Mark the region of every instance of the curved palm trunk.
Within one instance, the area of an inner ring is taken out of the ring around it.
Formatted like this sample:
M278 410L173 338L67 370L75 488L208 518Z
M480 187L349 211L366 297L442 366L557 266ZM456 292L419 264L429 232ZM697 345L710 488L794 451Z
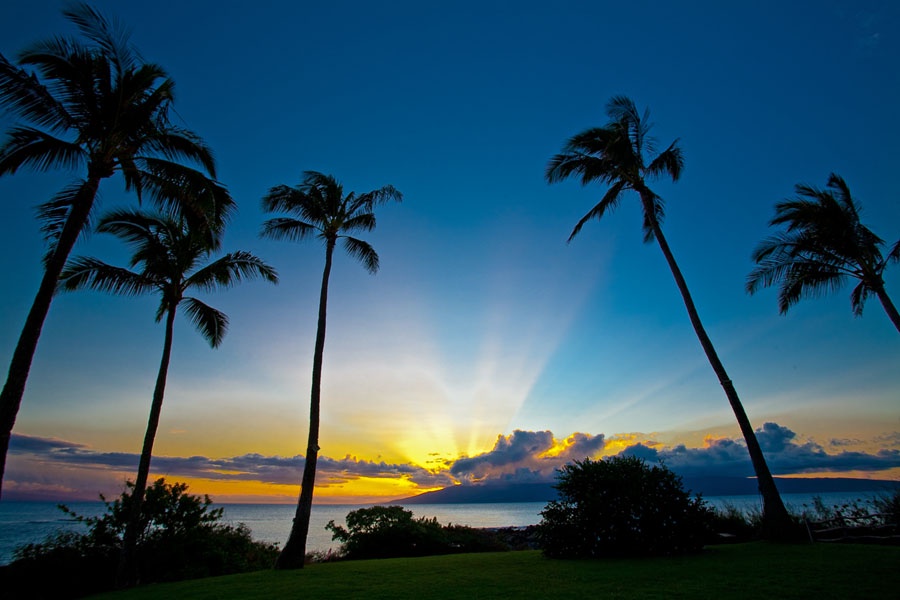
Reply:
M326 258L321 287L311 389L309 434L298 504L289 537L276 562L275 569L291 569L303 567L306 553L306 546L312 505L318 454L319 450L318 441L319 433L321 382L325 338L328 285L332 263L332 258L336 240L328 239L326 247Z
M900 314L888 295L884 289L883 284L875 288L875 291L885 311L897 330L900 331Z
M159 423L164 396L173 339L174 322L176 311L174 307L167 314L163 353L154 390L149 418L141 453L135 484L131 496L131 503L129 519L125 529L122 552L120 556L117 579L120 586L129 586L138 583L138 573L136 557L137 540L141 530L141 511L148 480L153 446Z
M57 287L59 276L81 232L88 222L88 218L99 187L100 177L89 177L79 191L78 196L62 230L55 249L47 262L39 288L27 317L12 357L6 382L0 395L0 497L2 497L2 485L5 466L11 435L25 390L27 380L41 332Z
M776 539L790 536L792 521L783 503L750 422L736 391L702 324L686 283L657 221L653 218L652 227L655 237L672 273L687 310L692 325L711 366L716 374L734 413L745 441L757 479L758 487L763 500L763 535L768 539ZM642 196L645 214L652 215L652 204Z

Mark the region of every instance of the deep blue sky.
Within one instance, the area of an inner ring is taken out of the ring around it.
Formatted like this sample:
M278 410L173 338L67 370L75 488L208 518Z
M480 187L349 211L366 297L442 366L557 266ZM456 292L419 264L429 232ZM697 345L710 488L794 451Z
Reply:
M278 288L253 283L208 299L231 316L232 328L220 350L211 351L185 321L178 323L175 352L157 454L169 456L296 455L304 445L311 351L323 251L317 245L259 241L260 199L272 185L298 183L305 169L334 174L348 190L367 191L391 183L404 194L404 204L380 208L378 229L367 238L381 254L382 269L375 278L342 256L335 265L329 314L322 443L324 455L417 464L494 451L497 435L549 430L561 439L575 432L698 446L705 436L737 436L726 400L700 349L658 247L641 243L640 218L634 198L566 246L570 229L604 192L603 186L546 185L543 168L570 135L605 122L604 106L611 95L626 94L651 112L660 146L678 137L687 161L681 181L654 185L667 203L665 230L712 338L756 426L772 420L832 453L850 439L860 451L900 449L900 338L874 299L860 319L850 313L848 288L828 298L806 301L779 317L772 289L748 298L743 289L753 247L766 235L774 204L801 182L823 187L830 172L842 174L863 206L865 221L892 244L900 235L897 141L900 137L900 9L892 2L498 2L94 2L126 23L145 59L162 64L177 82L176 116L213 146L221 178L240 205L224 246L257 252L281 272ZM58 297L46 323L16 433L77 443L98 452L138 451L163 333L152 320L155 299L119 299L86 292ZM0 298L0 358L5 368L38 281L42 243L32 207L56 191L69 175L22 173L0 179L0 264L5 280ZM60 14L61 3L13 1L0 5L0 52L11 58L32 41L72 30ZM76 250L121 263L124 255L115 241L96 234ZM103 207L132 201L113 179L103 186ZM900 272L887 274L889 292L900 300ZM36 469L23 464L17 475L25 487Z

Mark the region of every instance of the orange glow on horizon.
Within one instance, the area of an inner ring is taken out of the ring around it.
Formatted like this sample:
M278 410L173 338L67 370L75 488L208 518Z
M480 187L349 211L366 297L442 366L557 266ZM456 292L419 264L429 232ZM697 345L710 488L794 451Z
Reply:
M384 478L357 477L338 484L322 481L315 487L314 504L366 504L391 502L441 488L420 487L406 478ZM300 485L284 485L251 481L220 480L186 477L170 477L166 478L171 482L177 481L189 484L189 493L197 495L208 495L217 503L278 504L295 504L299 497ZM161 476L153 474L151 480Z

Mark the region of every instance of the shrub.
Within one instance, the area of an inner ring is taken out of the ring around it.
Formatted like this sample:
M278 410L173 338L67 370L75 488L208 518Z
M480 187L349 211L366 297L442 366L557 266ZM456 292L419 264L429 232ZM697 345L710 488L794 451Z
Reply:
M325 526L333 533L333 539L341 542L343 555L352 559L420 556L452 553L507 550L507 546L501 542L489 531L456 525L443 526L435 519L422 518L414 519L412 512L400 506L375 506L351 511L346 518L346 529L331 521Z
M900 524L900 489L896 489L892 492L883 494L874 498L873 504L878 513L882 514L882 519L885 524Z
M642 459L635 457L611 457L600 461L584 460L565 465L559 472L556 488L560 497L547 505L541 513L542 520L538 527L540 546L546 556L556 558L621 556L668 555L700 551L709 534L712 512L699 496L692 498L682 487L681 478L663 466L648 466Z
M141 514L141 526L136 554L140 583L169 581L242 572L270 567L277 556L277 546L252 540L249 529L243 524L234 526L221 523L223 508L212 509L208 495L201 498L187 493L188 485L181 483L168 484L161 478L147 488ZM6 589L28 590L27 598L75 597L110 589L114 586L124 531L130 512L133 484L128 481L126 489L118 499L109 502L101 495L107 511L99 517L82 517L61 504L60 509L87 526L87 533L66 532L58 533L40 543L27 545L16 549L14 562L2 570L0 584Z

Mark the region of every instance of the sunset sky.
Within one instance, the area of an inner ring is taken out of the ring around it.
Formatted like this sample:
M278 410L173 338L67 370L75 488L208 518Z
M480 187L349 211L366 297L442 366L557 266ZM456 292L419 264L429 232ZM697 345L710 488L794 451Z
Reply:
M325 358L318 502L363 502L394 499L457 483L548 480L565 461L646 449L683 473L752 475L732 412L692 330L670 273L656 244L643 244L637 200L629 195L617 212L589 225L567 246L570 230L606 191L602 185L546 184L544 166L570 135L607 122L603 107L611 96L624 93L649 110L660 146L679 138L686 162L682 180L652 186L667 202L663 227L707 328L753 422L775 474L900 478L900 337L874 298L859 319L850 312L850 285L831 296L803 301L785 316L778 315L774 289L749 296L743 290L754 246L767 234L774 205L801 183L824 186L831 171L842 175L864 209L863 220L892 245L900 235L900 116L900 6L891 1L741 2L273 2L104 2L93 5L128 25L141 56L166 68L176 82L175 122L200 134L216 152L220 177L239 205L223 249L252 251L279 270L281 284L250 283L204 298L232 319L222 347L213 351L184 319L176 323L174 351L152 470L221 501L294 502L306 438L313 342L324 249L319 244L260 241L261 197L275 184L297 185L306 169L332 174L349 190L363 192L391 184L404 194L403 203L378 208L378 229L366 236L381 256L381 271L374 276L342 254L333 267ZM163 327L153 321L157 300L78 292L57 296L44 327L16 427L4 484L4 499L66 499L117 493L136 467L162 346ZM0 178L0 361L4 373L39 281L43 242L33 209L77 174L22 172ZM0 4L0 53L11 59L32 42L75 31L61 16L62 2L11 0ZM123 265L128 256L117 241L97 233L78 244L75 252ZM134 201L115 177L103 183L101 210ZM887 292L900 302L900 265L887 270ZM15 121L0 113L3 132Z

